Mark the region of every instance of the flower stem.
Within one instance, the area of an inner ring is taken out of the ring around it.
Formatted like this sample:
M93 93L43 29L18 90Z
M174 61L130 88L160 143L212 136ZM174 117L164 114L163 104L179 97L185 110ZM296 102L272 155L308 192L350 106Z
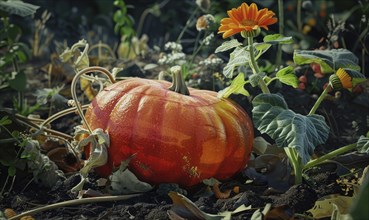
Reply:
M284 11L283 0L278 0L278 4L279 22L279 34L282 35L284 34ZM276 67L277 65L278 69L282 62L282 45L280 44L278 44L276 60Z
M197 36L196 41L196 42L193 53L190 60L189 65L190 66L191 66L196 56L200 51L203 47L205 43L203 39L202 43L201 41L200 44L197 48L197 45L201 35L201 31L200 30ZM204 33L204 36L206 36L206 33Z
M301 159L298 155L297 151L293 148L289 147L285 147L284 149L289 159L292 164L293 170L294 168L295 180L295 184L301 184L302 182L302 174L303 168L301 163Z
M176 41L176 43L180 44L180 42L182 38L184 33L186 32L190 25L194 17L198 11L199 7L196 7L195 11L194 9L193 11L186 23L185 27L183 28Z
M250 60L250 66L253 71L254 74L259 74L260 72L260 70L256 62L254 51L253 41L253 37L247 37L248 41L249 48ZM263 79L260 79L259 82L259 86L264 94L269 94L270 92L268 88Z
M301 32L302 30L302 22L301 18L302 4L302 0L297 0L297 23L298 31Z
M309 161L303 168L303 170L305 170L318 165L327 161L328 160L333 158L337 156L352 150L356 148L357 144L358 143L352 143L354 144L350 144L337 149L322 156L316 159L312 160Z
M326 88L323 91L318 99L315 103L311 110L310 111L308 115L316 114L315 113L315 112L320 105L321 103L324 99L327 94L331 88L332 88L330 84L328 84Z

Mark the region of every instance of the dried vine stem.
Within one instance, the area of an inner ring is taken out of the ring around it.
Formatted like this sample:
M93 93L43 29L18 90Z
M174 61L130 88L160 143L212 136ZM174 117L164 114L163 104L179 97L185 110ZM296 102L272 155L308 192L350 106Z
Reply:
M74 138L71 136L63 133L49 128L45 127L46 126L55 120L56 120L68 114L72 113L76 111L76 107L72 107L74 108L69 108L59 112L55 114L44 120L38 120L30 119L21 115L17 114L14 116L19 120L17 121L29 127L31 127L37 129L37 131L31 135L35 136L39 135L42 131L46 131L48 133L53 134L57 137L60 137L66 139L71 140ZM82 109L87 109L88 105L84 105L83 104ZM31 121L41 122L41 124L35 123Z
M54 209L67 206L79 205L88 203L105 202L116 201L125 200L142 195L141 193L137 193L137 194L126 195L114 196L107 196L88 198L76 199L48 205L31 210L22 213L18 215L12 217L7 220L14 220L19 219L24 216L31 215L48 210Z
M81 76L87 73L93 72L97 72L102 73L107 76L111 83L115 83L115 80L111 73L106 69L98 66L91 66L93 67L88 67L78 72L75 76L72 81L71 88L71 94L76 106L76 110L77 110L83 122L87 128L90 134L92 134L92 130L90 126L87 122L86 118L84 116L82 108L80 104L79 103L76 92L76 86L78 81Z

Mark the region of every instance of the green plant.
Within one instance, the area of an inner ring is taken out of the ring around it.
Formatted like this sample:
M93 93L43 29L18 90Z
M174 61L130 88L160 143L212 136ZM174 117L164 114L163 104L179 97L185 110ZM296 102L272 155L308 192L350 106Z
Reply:
M32 56L35 57L39 57L41 56L43 51L49 46L51 41L53 38L53 33L51 33L47 30L46 25L47 21L51 18L51 13L46 10L42 13L42 14L40 19L36 19L35 21L34 28L33 38L30 43L31 43L32 47Z
M0 127L1 134L0 137L1 148L2 153L0 157L0 164L7 168L7 176L0 191L0 197L4 194L7 186L9 187L8 192L12 190L12 184L9 186L9 182L15 182L17 172L21 172L32 173L33 177L30 181L35 181L40 183L45 186L50 187L54 186L64 175L48 157L41 153L39 142L33 139L26 129L28 127L23 124L15 117L11 117L11 115L4 111L1 112Z
M330 89L346 89L350 90L359 83L366 79L360 72L357 57L349 51L344 49L337 49L321 51L298 50L294 51L294 65L302 65L316 63L320 65L323 74L330 74L329 83L307 116L299 114L289 109L284 99L281 95L270 93L269 87L273 81L278 80L284 84L297 88L298 82L293 66L288 66L279 70L273 75L267 75L260 70L257 61L261 55L267 51L274 44L288 44L293 42L292 37L285 37L279 34L265 36L262 43L255 43L254 38L260 34L260 27L266 28L277 20L271 17L275 14L265 9L259 10L255 4L248 5L244 2L239 8L228 11L230 18L222 19L219 33L223 33L223 39L238 33L248 42L246 46L234 39L223 43L215 52L221 52L233 49L229 61L223 69L223 74L227 77L232 78L237 75L229 86L218 94L223 97L227 97L231 94L237 94L250 95L244 87L247 83L254 87L259 86L263 94L259 94L252 100L253 108L253 121L255 126L261 133L265 133L275 140L277 146L283 148L293 168L295 176L295 184L302 183L302 172L311 167L324 162L338 155L354 149L356 144L347 145L316 159L310 159L315 147L326 142L329 132L329 128L325 122L324 117L314 113ZM241 67L251 69L252 74L243 73L236 70Z
M129 47L127 54L129 54L131 47L130 48L132 36L133 37L137 35L136 34L134 27L134 21L132 17L128 14L128 9L126 4L124 0L114 0L114 5L119 8L114 14L113 17L114 23L115 21L114 31L121 36L121 42L124 43L128 43Z
M24 100L23 93L26 87L26 77L24 72L25 71L19 68L19 63L24 63L28 61L30 57L30 50L27 45L19 41L19 39L22 34L21 28L11 22L10 15L18 15L24 17L34 14L39 7L22 1L0 1L0 13L2 24L0 31L0 56L1 54L0 63L0 89L8 88L9 87L18 92L18 96L14 103L19 112L28 113L24 108L26 101Z

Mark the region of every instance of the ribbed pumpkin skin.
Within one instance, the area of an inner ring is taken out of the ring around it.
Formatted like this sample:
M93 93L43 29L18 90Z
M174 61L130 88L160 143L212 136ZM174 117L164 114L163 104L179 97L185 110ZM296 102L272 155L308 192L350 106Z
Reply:
M168 90L171 84L165 81L152 80L136 78L118 82L106 88L98 94L92 102L86 113L87 120L92 129L101 128L107 131L110 137L109 160L107 164L96 169L101 176L107 176L111 174L113 167L119 166L121 161L126 159L133 154L137 156L131 161L129 169L141 180L152 184L165 183L177 183L183 186L191 186L200 182L205 179L213 177L221 180L229 178L244 167L251 151L253 140L253 127L250 119L243 109L231 101L217 98L215 92L189 88L190 97Z

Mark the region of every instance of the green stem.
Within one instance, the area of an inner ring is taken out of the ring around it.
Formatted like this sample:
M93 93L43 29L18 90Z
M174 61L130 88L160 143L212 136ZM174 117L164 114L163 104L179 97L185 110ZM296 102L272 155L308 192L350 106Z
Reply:
M328 160L352 150L355 149L357 144L355 143L353 143L340 148L326 154L316 159L312 160L310 160L303 168L303 170L305 170L318 165L327 161Z
M187 21L185 26L182 30L176 41L179 44L184 33L186 32L190 25L192 21L192 20L196 14L199 9L199 7L196 7L196 8L192 13L190 16L190 17Z
M203 40L200 44L198 48L197 45L197 43L199 40L201 33L201 32L200 30L196 39L196 43L193 54L192 54L189 64L190 67L193 62L197 54L199 53L203 46L205 42ZM206 33L203 35L206 36Z
M297 151L294 148L286 147L284 149L291 163L294 170L295 180L295 184L301 184L302 182L302 174L303 168L301 164L301 159L298 155Z
M18 91L18 99L19 109L22 114L23 114L24 106L24 92L22 91ZM13 70L18 74L19 74L19 68L18 63L16 59L17 58L13 58L12 62L13 66Z
M297 24L298 30L301 34L302 28L302 22L301 18L302 4L302 0L297 0Z
M144 21L146 17L146 16L150 14L152 9L151 8L147 8L147 10L146 8L142 14L141 14L137 30L137 37L140 37L144 22Z
M269 82L265 84L268 86L274 81L279 79L276 77L274 77L272 78L268 81Z
M253 71L254 74L259 74L260 72L260 70L256 62L254 51L253 41L253 37L247 37L248 41L249 48L250 60L250 66ZM259 86L264 94L269 94L270 92L268 88L263 79L260 79L259 82Z
M316 114L315 113L316 111L318 107L319 107L321 103L324 99L327 94L331 88L331 86L329 83L326 88L323 91L318 99L315 103L311 110L310 111L308 115Z
M284 33L284 11L283 0L278 0L279 22L279 34L283 35ZM277 51L276 66L279 67L281 65L282 61L282 45L280 44L278 44Z

